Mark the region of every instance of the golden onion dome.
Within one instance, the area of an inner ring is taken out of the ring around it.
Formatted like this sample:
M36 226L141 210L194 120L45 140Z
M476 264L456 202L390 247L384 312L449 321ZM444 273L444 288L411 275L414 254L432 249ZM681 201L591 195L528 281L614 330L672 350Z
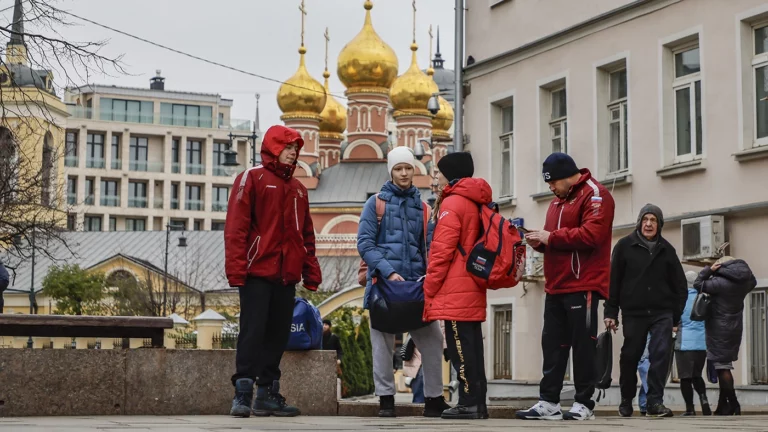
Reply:
M330 93L329 88L329 80L330 74L326 68L323 74L324 80L324 86L327 98L325 106L320 115L320 125L319 125L321 137L325 137L343 139L343 132L346 130L347 122L346 108L338 102Z
M306 50L303 46L299 48L300 60L299 67L295 74L284 83L280 87L277 94L277 100L279 107L283 113L280 119L291 118L302 118L306 117L313 118L318 116L323 110L326 104L326 96L324 87L308 73L305 63L305 56Z
M369 92L386 93L397 76L399 68L398 60L394 50L381 39L372 26L371 17L372 2L367 0L364 5L366 12L364 25L361 31L343 48L338 57L337 68L337 74L340 80L350 92Z
M454 119L454 111L450 103L446 99L439 95L438 98L440 109L436 115L432 118L432 134L433 138L437 138L439 140L449 140L450 138L449 130L453 123Z
M390 97L391 103L395 111L394 116L396 117L406 115L417 115L432 116L427 109L428 102L434 93L438 93L439 89L432 78L420 70L418 66L416 52L419 46L415 43L411 43L412 59L409 69L402 75L395 80L390 91Z

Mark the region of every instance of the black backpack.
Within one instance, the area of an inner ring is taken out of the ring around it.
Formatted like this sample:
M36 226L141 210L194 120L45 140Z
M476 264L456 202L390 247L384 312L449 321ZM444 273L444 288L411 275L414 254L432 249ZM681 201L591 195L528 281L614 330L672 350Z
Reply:
M595 374L596 380L595 387L601 391L598 395L597 399L598 403L606 389L610 388L612 380L613 351L612 344L612 335L608 329L598 336L597 343L595 361L596 372Z

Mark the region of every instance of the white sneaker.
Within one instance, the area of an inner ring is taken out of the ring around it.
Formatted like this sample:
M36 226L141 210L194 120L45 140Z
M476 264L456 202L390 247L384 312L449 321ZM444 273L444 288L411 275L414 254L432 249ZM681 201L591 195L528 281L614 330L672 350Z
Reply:
M555 404L544 401L540 401L529 409L516 412L516 418L523 420L563 420L563 416L560 404Z
M595 418L594 412L584 405L580 403L576 402L572 406L571 410L563 415L563 419L568 420L576 420L580 421L587 420L594 420Z

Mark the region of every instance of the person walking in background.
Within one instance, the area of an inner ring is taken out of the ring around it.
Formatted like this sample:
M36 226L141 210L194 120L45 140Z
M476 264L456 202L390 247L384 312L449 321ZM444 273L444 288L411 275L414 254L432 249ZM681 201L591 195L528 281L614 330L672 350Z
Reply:
M704 322L691 320L690 316L697 293L693 285L697 276L697 272L689 271L685 273L688 284L688 295L677 336L675 358L681 391L686 405L686 410L683 416L695 416L695 407L693 397L694 388L699 397L703 416L712 415L706 392L706 385L702 375L706 360L706 353L705 326Z
M621 403L618 410L622 417L630 417L633 412L632 401L637 391L637 368L650 334L647 404L647 416L660 417L669 417L674 414L663 403L664 388L671 361L673 332L679 323L687 297L687 286L684 271L674 248L662 235L664 220L661 209L648 203L641 210L638 216L636 230L619 241L614 248L610 276L611 282L610 295L605 304L605 327L615 332L618 327L618 314L621 309L624 322L623 332L624 340L620 357L620 375Z
M364 297L364 308L369 309L371 285L374 278L385 278L390 281L419 281L427 272L427 252L425 226L425 209L426 203L422 202L420 192L413 184L415 169L415 156L409 147L397 147L387 154L387 165L391 179L382 186L381 191L366 202L359 223L357 244L359 254L368 267L366 286ZM443 339L439 324L434 321L427 326L412 330L410 334L421 351L424 371L425 417L439 417L448 406L443 397L441 354ZM396 357L394 351L395 335L378 331L372 327L371 332L375 393L379 398L380 404L379 417L395 417L395 382L392 364Z
M413 396L412 403L425 403L424 393L423 372L422 368L421 355L417 348L413 339L409 336L408 340L401 350L401 358L403 361L403 375L410 380L410 386Z
M4 305L3 292L6 290L10 283L10 279L9 274L2 262L0 262L0 314L4 313L3 312Z
M705 323L706 337L707 359L713 363L718 375L720 390L718 405L714 415L741 415L741 410L735 391L732 372L733 362L737 361L743 333L743 319L744 299L757 285L756 279L748 264L743 260L727 256L717 260L711 267L707 266L699 274L694 283L694 288L699 292L711 295L711 311Z
M593 178L588 169L579 170L572 157L563 153L553 153L544 161L542 174L555 196L547 211L544 229L526 234L526 240L535 250L544 253L544 267L546 299L544 309L544 326L542 334L543 376L540 385L539 402L530 409L516 412L517 418L531 420L594 420L595 367L598 301L608 297L611 243L615 204L613 198L606 188ZM560 396L571 347L573 351L574 382L576 391L575 400L570 412L563 414L560 405Z
M343 351L340 340L338 336L332 333L332 322L327 319L323 319L323 327L322 350L332 350L336 352L337 356L337 364L341 364L343 356Z
M466 256L458 250L471 251L482 229L479 206L490 204L492 197L491 187L485 180L472 177L475 172L471 153L455 152L442 157L438 163L439 172L438 179L441 191L435 205L434 216L436 223L430 248L429 263L424 288L425 300L424 321L445 320L445 337L449 356L460 381L458 405L442 412L442 417L448 419L479 419L488 418L486 401L487 387L484 356L482 324L486 319L486 288L478 285L466 270Z
M230 414L236 417L263 416L297 416L300 412L298 408L287 405L285 398L280 394L280 362L289 339L295 301L295 285L303 279L303 286L310 291L316 291L322 280L320 267L315 252L315 233L310 213L307 189L293 175L304 140L296 130L279 125L270 127L264 137L261 150L262 164L248 169L236 177L229 201L224 233L225 251L225 272L230 286L238 288L241 311L236 357L236 372L232 378L235 394ZM254 381L257 386L256 398L251 409Z
M638 393L638 405L641 416L645 416L647 412L647 398L648 386L647 382L649 367L650 367L649 354L650 334L649 334L646 341L645 349L638 365L637 369L640 380L640 387Z

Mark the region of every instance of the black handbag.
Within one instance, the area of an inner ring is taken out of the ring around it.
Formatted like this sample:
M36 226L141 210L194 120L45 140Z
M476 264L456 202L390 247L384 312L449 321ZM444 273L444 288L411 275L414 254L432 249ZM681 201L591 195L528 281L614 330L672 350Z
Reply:
M711 299L710 295L702 292L700 292L696 297L692 306L690 318L693 321L704 321L708 319L710 315L711 309Z

